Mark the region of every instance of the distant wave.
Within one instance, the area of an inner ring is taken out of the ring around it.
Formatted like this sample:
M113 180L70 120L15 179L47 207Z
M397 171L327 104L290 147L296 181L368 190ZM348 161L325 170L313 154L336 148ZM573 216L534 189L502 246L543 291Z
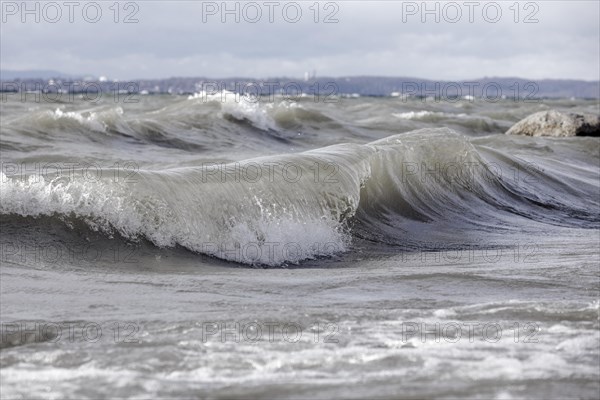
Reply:
M436 123L440 122L449 123L465 127L471 130L476 130L480 132L491 132L504 130L495 121L487 117L479 115L471 115L464 113L453 113L434 111L422 110L420 111L410 111L399 113L392 113L393 117L403 120L418 121Z
M259 149L265 146L264 140L270 140L274 143L288 143L301 132L305 135L325 129L337 129L343 127L330 117L316 110L307 108L296 102L281 99L271 103L257 102L248 97L236 98L232 93L226 96L217 95L207 96L200 94L177 100L165 107L146 111L125 112L123 108L104 104L77 111L69 111L64 105L51 110L36 110L3 123L3 145L8 148L17 147L10 141L11 135L16 138L24 134L32 138L43 141L53 138L54 140L104 142L120 139L133 144L148 144L191 151L199 151L219 145L227 147L228 143L240 141L240 137L246 138L244 145Z

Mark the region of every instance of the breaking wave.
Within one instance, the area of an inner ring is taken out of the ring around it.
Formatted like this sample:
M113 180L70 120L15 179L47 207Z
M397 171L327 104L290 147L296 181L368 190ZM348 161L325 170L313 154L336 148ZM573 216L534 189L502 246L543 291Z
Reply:
M408 248L427 248L429 244L456 243L456 232L462 232L464 241L488 235L500 236L505 229L531 229L536 226L572 226L598 228L600 223L596 193L597 169L572 175L564 164L556 169L532 166L532 162L498 150L492 150L446 128L420 130L389 137L366 144L341 144L300 153L256 158L228 164L215 164L158 171L144 170L126 180L113 178L113 171L106 169L92 179L76 172L73 176L13 177L2 174L0 211L3 216L34 218L49 216L70 225L75 221L83 222L92 229L111 235L116 233L129 240L147 239L159 247L182 246L192 251L246 264L276 266L342 253L358 238ZM512 173L516 169L526 172L525 177L516 180ZM79 117L60 115L80 123Z

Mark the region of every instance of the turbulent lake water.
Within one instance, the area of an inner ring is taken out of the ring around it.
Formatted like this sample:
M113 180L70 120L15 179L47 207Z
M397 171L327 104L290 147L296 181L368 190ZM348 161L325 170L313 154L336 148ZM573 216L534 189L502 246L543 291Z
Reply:
M95 104L78 99L70 103L22 102L13 95L1 107L1 333L0 371L3 398L236 397L299 398L597 398L600 393L599 277L600 249L600 138L535 138L503 135L515 122L532 113L549 109L599 114L599 102L582 100L541 100L537 102L462 100L456 102L397 98L341 98L331 103L309 99L260 101L199 94L194 96L141 95L134 104L106 97Z

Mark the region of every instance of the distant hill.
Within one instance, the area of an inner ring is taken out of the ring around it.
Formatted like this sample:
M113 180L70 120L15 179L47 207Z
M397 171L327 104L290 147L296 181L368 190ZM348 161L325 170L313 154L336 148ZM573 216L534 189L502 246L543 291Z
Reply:
M386 96L404 94L424 97L436 95L443 98L458 95L463 97L472 95L477 98L490 98L499 94L508 98L600 98L600 81L594 81L549 79L539 80L504 77L488 77L477 79L457 81L437 81L419 78L401 77L351 76L347 77L320 77L307 80L284 77L276 77L264 79L240 78L229 78L217 79L202 77L175 77L164 79L143 79L127 81L114 81L104 78L85 78L85 82L99 82L95 87L101 87L103 91L113 91L116 86L125 91L134 92L185 94L198 92L202 87L202 83L217 83L220 88L237 91L248 83L258 84L277 81L279 89L288 85L292 93L299 87L304 94L318 92L326 95L331 94L338 95L342 94L368 96ZM82 79L55 71L13 71L1 70L0 81L23 81L29 90L35 90L37 85L45 85L49 78L78 81ZM271 86L265 86L262 90L266 94Z

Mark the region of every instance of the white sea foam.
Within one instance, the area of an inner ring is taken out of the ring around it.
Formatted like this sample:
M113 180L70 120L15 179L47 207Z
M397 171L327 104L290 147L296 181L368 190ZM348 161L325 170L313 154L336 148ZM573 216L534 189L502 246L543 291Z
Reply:
M239 121L249 121L255 127L265 131L277 129L276 123L268 112L268 108L273 105L269 103L261 103L260 98L254 96L237 94L229 91L224 90L216 93L209 93L202 91L189 96L188 100L200 100L204 102L218 102L221 106L221 116L229 116Z
M112 109L99 111L69 111L65 112L59 108L52 112L48 110L47 115L56 121L65 120L71 120L76 122L91 130L101 132L106 132L108 121L118 118L123 115L123 110L120 106Z
M464 119L470 117L466 114L454 114L442 112L438 112L422 110L423 111L412 111L401 113L393 113L392 115L397 118L401 119L412 120L435 120L445 118L457 118Z

